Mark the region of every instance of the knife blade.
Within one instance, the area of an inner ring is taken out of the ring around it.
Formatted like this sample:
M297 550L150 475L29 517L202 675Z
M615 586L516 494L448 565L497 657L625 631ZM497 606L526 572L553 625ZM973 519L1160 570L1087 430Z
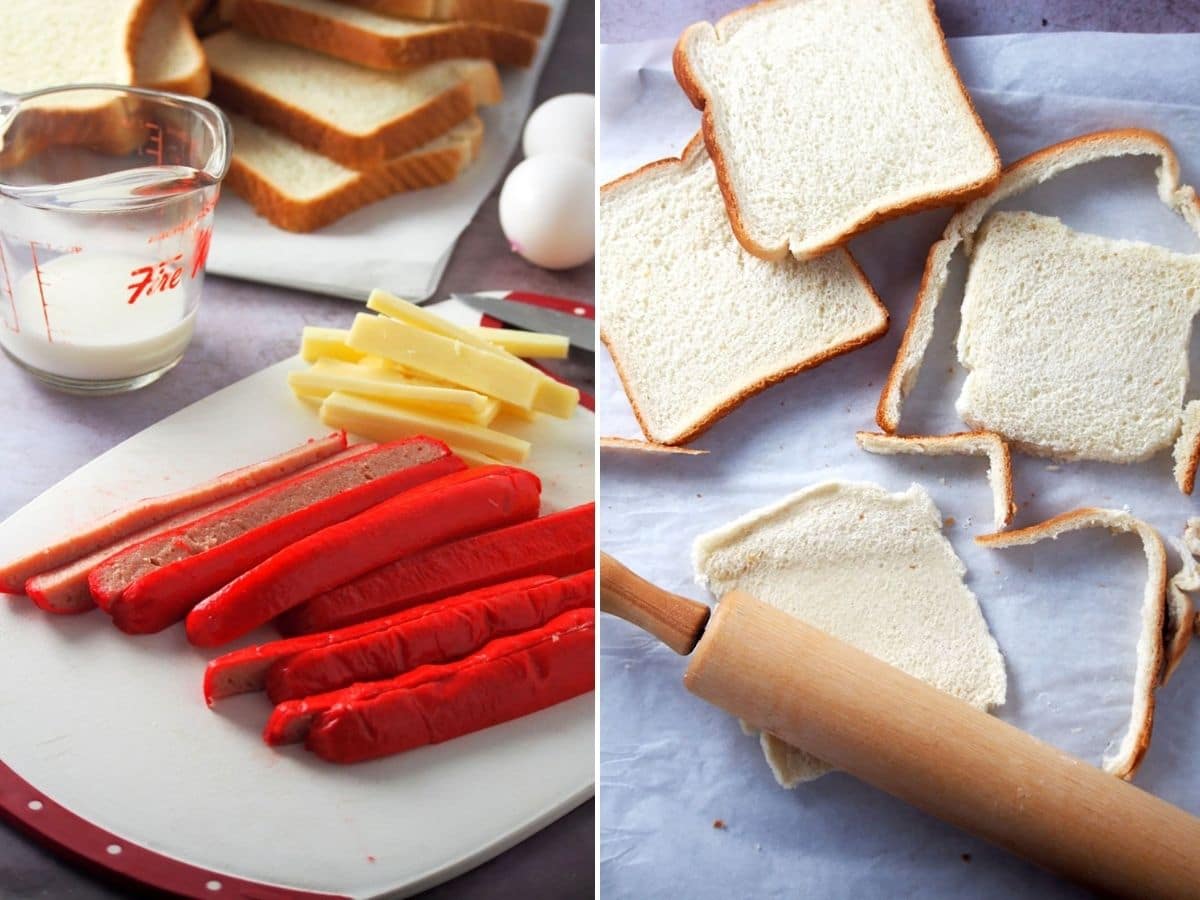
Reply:
M595 321L585 317L525 303L508 301L484 295L459 293L452 293L451 297L484 314L514 326L527 330L565 335L573 346L595 352Z

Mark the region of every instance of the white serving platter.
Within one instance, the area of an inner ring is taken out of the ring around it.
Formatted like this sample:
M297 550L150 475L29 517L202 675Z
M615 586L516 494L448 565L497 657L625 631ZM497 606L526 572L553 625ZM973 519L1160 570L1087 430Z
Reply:
M0 814L27 827L61 850L144 882L190 896L274 898L329 895L362 898L408 895L465 871L517 843L592 796L594 781L593 694L438 746L356 766L327 765L299 747L271 749L259 737L271 706L262 694L240 695L207 709L200 689L205 662L214 654L190 647L180 626L146 638L123 635L98 610L79 616L49 616L24 598L0 597ZM159 422L84 466L0 524L0 555L16 556L124 503L175 489L276 453L328 432L309 407L291 397L285 375L304 364L293 358L261 371ZM543 511L553 511L589 501L593 494L593 416L582 408L567 422L542 417L511 428L535 444L527 465L543 479ZM276 635L264 628L241 643L256 643Z

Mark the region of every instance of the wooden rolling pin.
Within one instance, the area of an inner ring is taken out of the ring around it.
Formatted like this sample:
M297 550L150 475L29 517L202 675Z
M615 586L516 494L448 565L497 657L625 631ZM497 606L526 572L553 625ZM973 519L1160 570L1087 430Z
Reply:
M694 653L684 676L685 687L702 699L929 813L1052 870L1103 892L1137 898L1200 897L1200 819L1037 739L785 613L736 590L722 598L711 618L707 606L654 587L603 552L601 556L601 609L638 625L681 654Z

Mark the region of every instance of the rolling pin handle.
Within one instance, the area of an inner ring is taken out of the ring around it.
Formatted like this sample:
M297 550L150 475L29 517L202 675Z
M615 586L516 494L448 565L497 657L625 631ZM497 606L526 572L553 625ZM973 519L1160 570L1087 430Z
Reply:
M691 653L702 635L709 618L709 606L661 589L637 575L608 554L600 552L600 610L622 618L656 637L678 654L685 655Z

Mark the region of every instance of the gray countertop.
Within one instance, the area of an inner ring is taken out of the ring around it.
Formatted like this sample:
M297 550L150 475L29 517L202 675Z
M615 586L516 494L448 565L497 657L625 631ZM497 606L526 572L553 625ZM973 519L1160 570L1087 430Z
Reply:
M42 386L0 356L0 390L10 425L0 449L0 520L83 464L175 411L296 352L301 327L305 325L348 326L357 305L342 300L212 276L206 281L195 340L180 365L156 384L127 396L79 399ZM591 897L594 877L594 806L590 801L498 858L428 893L428 897ZM510 252L497 221L498 184L458 243L441 284L441 292L493 289L521 289L588 300L593 296L593 266L557 273L537 269ZM0 825L0 897L87 900L141 895L126 884L111 884L55 856L22 833ZM563 92L593 91L595 7L592 0L571 0L540 84L535 103Z

